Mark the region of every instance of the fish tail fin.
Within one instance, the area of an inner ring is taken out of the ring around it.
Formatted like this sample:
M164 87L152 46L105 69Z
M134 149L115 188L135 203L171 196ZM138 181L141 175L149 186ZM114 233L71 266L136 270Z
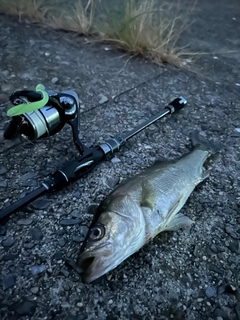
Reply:
M200 134L199 132L195 130L196 131L191 132L190 136L193 148L200 148L204 150L209 151L210 154L215 154L219 152L224 148L224 144L220 142L215 142L207 140L206 138L201 135Z

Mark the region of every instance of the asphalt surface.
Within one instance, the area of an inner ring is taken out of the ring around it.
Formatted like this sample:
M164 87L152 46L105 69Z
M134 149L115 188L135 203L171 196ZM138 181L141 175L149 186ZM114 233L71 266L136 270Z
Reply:
M81 111L80 128L82 141L90 146L133 127L160 110L175 97L184 96L189 104L178 114L166 117L131 140L115 157L104 162L88 175L62 190L43 197L0 225L0 319L7 319L148 319L226 319L235 320L240 319L240 191L239 171L240 151L240 99L239 52L240 10L238 1L221 1L216 6L204 1L197 5L194 12L195 24L184 34L183 43L190 43L192 51L209 50L215 54L205 55L196 62L197 73L159 67L143 59L129 59L106 45L89 44L86 40L64 32L57 32L11 18L0 14L0 104L6 103L13 90L26 88L33 90L38 83L44 84L46 88L58 91L73 89L79 94ZM111 272L95 283L88 285L83 284L79 275L67 262L75 261L86 229L83 225L89 225L93 215L86 209L91 205L97 205L120 182L152 165L158 159L173 159L189 150L189 133L195 128L208 137L224 143L226 148L210 163L211 175L191 195L182 212L195 222L191 229L161 234ZM3 140L3 134L7 119L8 105L0 108L0 208L5 207L37 187L53 172L68 160L74 159L78 153L72 141L71 130L67 125L58 135L35 143Z

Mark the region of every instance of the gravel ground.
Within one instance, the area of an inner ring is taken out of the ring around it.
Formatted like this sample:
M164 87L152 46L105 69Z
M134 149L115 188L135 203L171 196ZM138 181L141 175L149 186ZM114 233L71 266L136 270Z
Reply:
M104 162L83 179L77 181L65 189L38 200L24 210L15 214L0 227L0 319L7 319L110 319L218 319L240 320L240 214L239 172L240 148L239 66L236 72L239 55L222 56L217 59L207 56L198 61L198 66L204 76L183 71L160 68L142 59L131 60L126 64L128 58L102 45L91 45L85 40L63 32L56 32L0 15L0 103L5 103L13 90L25 88L32 89L39 83L57 91L73 89L78 93L81 103L81 135L84 142L90 145L102 142L110 136L131 128L158 111L174 98L183 95L190 102L179 114L167 117L132 139L114 158ZM85 229L93 217L87 208L91 205L97 205L112 189L116 184L142 171L160 158L172 159L188 151L189 133L196 128L207 136L225 143L225 148L211 165L211 176L195 190L184 207L183 213L196 222L190 230L165 233L157 237L111 272L91 285L83 284L79 275L66 261L75 261ZM78 156L72 141L70 129L66 126L59 134L51 138L51 146L46 139L33 144L25 142L21 145L0 139L0 207L6 206L35 188L67 160ZM209 38L204 30L199 31L204 17L204 3L196 10L197 28L185 36L187 40L192 39L192 47L197 48L200 43L194 40L194 33L199 32L199 39L206 43L211 42L214 49L219 48L229 29L232 42L225 41L223 47L237 50L240 18L232 1L225 16L222 9L222 18L229 22L224 24L220 18L216 20L223 25L218 37ZM0 132L1 138L7 120L6 113L7 107L2 107L0 113ZM209 3L209 10L215 9ZM234 46L227 46L235 40Z

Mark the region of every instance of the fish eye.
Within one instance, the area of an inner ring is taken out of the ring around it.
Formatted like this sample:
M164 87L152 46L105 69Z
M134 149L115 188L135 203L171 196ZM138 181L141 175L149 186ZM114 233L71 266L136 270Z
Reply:
M99 239L103 238L103 237L105 233L105 231L104 227L100 226L95 226L97 227L93 227L90 232L90 238L93 240L101 240Z

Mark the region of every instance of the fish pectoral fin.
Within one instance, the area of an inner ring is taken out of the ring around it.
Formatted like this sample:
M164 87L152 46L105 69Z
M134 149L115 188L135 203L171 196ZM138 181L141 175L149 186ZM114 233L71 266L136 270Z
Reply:
M201 181L202 181L209 177L209 171L203 168L201 179Z
M200 177L196 180L194 184L195 184L196 187L200 182L201 182L208 178L209 176L209 171L204 168L202 169L202 173Z
M145 207L150 209L152 210L154 208L156 200L156 194L152 187L145 181L143 181L142 188L142 196L140 204L141 207Z
M169 211L165 224L162 226L161 231L172 231L176 230L180 228L187 227L191 226L194 222L190 219L181 213L177 212L181 209L182 205L181 203L182 197L182 195L181 195L178 200L177 200Z
M164 230L165 231L174 231L180 229L180 228L189 227L194 223L194 221L190 219L186 216L181 213L177 213L173 218L174 219L170 219L168 223L165 225Z

